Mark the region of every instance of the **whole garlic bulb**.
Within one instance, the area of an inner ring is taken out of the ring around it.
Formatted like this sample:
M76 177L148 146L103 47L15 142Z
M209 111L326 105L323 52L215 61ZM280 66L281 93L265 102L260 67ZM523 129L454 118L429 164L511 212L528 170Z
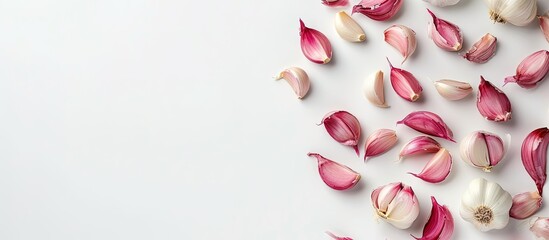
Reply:
M536 16L537 12L537 0L485 0L489 8L490 18L496 22L504 23L508 22L514 25L519 26L524 26L533 21Z

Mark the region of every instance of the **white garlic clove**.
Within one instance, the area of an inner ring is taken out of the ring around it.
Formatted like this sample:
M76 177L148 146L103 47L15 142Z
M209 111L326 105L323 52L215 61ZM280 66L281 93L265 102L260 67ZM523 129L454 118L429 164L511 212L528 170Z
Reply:
M449 100L459 100L464 98L471 94L473 91L472 87L469 83L452 80L444 79L434 82L434 84L436 89L441 96Z
M279 80L280 79L285 79L291 87L299 99L302 99L308 92L310 88L310 83L309 78L307 74L303 69L296 67L291 67L286 69L279 73L275 79Z
M365 96L369 102L378 107L385 108L390 107L385 103L384 90L384 78L383 80L384 75L382 71L378 70L370 75L365 81L363 87L363 91Z
M335 28L340 37L345 40L351 42L362 42L366 40L366 36L361 26L350 16L344 11L341 11L336 14L335 21Z
M384 31L384 38L387 43L399 51L404 58L402 62L403 64L409 56L413 54L416 48L417 44L414 30L402 25L393 25Z

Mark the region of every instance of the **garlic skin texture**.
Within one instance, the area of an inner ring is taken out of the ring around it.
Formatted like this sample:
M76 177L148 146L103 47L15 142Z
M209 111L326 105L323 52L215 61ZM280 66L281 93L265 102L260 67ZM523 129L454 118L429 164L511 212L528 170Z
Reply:
M422 0L429 3L433 5L438 7L442 7L451 6L456 4L461 0Z
M296 67L290 67L280 72L276 78L276 80L285 79L291 87L299 99L302 99L308 92L310 88L310 83L309 78L307 74L303 69Z
M384 75L380 69L368 76L363 85L363 92L367 100L374 105L381 108L387 108L390 106L386 104L384 94L384 78L383 80Z
M398 139L395 131L390 129L379 129L373 133L366 139L365 148L365 154L364 159L365 161L370 157L376 156L384 153L390 150L397 143Z
M440 95L446 99L454 101L457 100L461 100L469 95L474 91L469 83L452 80L446 79L442 79L444 80L439 80L434 82L435 87L437 91Z
M442 147L429 161L422 170L419 174L408 172L408 173L425 181L431 183L438 183L444 181L448 176L451 170L452 164L452 157L448 150Z
M348 4L348 0L321 0L322 4L323 4L330 7L342 7L347 5Z
M377 215L390 224L399 229L406 229L410 227L417 218L419 214L419 202L412 188L400 182L395 182L376 188L371 195L372 204Z
M477 94L477 108L480 114L486 119L490 121L501 122L509 121L512 117L512 113L511 104L508 98L504 92L485 79L481 75L481 80L478 88L479 90Z
M497 45L497 38L492 35L487 33L469 49L467 53L463 57L468 60L472 62L479 63L485 63L494 56L496 51Z
M543 34L546 39L548 43L549 41L549 11L543 15L538 17L539 19L540 28L541 28Z
M523 88L528 89L536 87L538 83L542 81L546 76L549 71L549 51L545 50L540 50L530 55L523 60L519 65L516 70L516 75L507 77L504 79L505 84L510 83L516 83Z
M519 26L524 26L533 21L536 16L537 10L537 0L485 0L489 10L490 19L495 22L504 23L508 22L514 25Z
M549 239L549 218L545 217L537 217L539 218L532 219L531 224L530 230L534 235L540 239Z
M462 160L473 167L480 168L487 173L502 160L506 152L503 141L500 137L492 133L481 131L475 131L465 137L460 144L460 151Z
M449 51L458 51L462 48L463 42L463 34L458 26L443 19L438 18L433 12L428 9L427 10L432 18L432 22L429 23L428 30L428 35L438 47L444 50Z
M400 52L400 53L404 58L402 62L403 64L409 56L413 54L416 48L417 44L415 35L417 34L411 29L405 26L401 25L393 25L384 31L384 40L390 45Z
M361 133L361 129L360 124L358 120L355 116L350 113L346 111L334 111L327 114L323 117L322 121L319 125L323 124L326 130L331 137L338 142L344 145L353 147L357 155L359 155L358 142L360 138Z
M340 37L345 40L351 42L362 42L366 40L366 36L361 26L350 16L344 11L339 11L341 12L336 13L335 22L335 28Z
M351 188L357 184L361 177L361 175L347 166L338 163L329 159L325 158L321 155L317 153L309 153L306 155L316 158L318 163L318 170L322 180L331 188L337 190L345 190Z
M541 208L542 201L542 197L540 195L536 190L532 192L526 192L515 195L512 200L513 202L512 206L510 210L510 217L517 219L525 219L531 216Z
M521 157L523 165L530 176L534 181L536 185L538 191L541 196L543 192L543 188L547 178L546 168L547 162L547 153L549 145L549 129L546 127L542 128L539 128L529 133L525 138L522 144L521 149Z
M414 102L419 99L423 90L419 82L412 73L405 70L399 68L395 68L387 58L387 60L390 66L390 78L391 84L395 92L402 98L410 102Z
M508 224L509 218L509 213L512 203L512 196L498 184L494 182L490 182L482 178L478 178L470 182L468 189L463 194L461 199L460 214L463 219L473 224L478 229L483 232L484 232L494 229L502 229Z
M302 52L307 59L315 63L320 64L325 64L331 61L332 55L332 48L331 44L328 39L324 34L317 30L307 27L300 18L300 38L301 48Z

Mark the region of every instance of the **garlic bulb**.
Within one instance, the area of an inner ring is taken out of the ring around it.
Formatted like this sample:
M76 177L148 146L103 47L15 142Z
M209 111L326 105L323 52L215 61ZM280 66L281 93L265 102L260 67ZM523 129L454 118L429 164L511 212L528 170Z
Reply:
M504 23L508 22L514 25L519 26L524 26L533 21L536 16L537 10L537 0L485 0L488 6L489 10L490 17L494 22Z
M395 182L376 188L371 195L372 204L377 215L390 224L399 229L408 229L418 217L420 209L418 200L412 188L411 187L400 182Z

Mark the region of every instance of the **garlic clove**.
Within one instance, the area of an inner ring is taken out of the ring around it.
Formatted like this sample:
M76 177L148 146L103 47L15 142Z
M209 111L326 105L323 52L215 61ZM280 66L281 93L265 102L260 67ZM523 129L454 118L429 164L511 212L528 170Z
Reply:
M377 215L390 224L399 229L405 229L409 228L419 215L419 203L415 194L412 188L400 182L392 183L376 188L371 195L372 204Z
M497 38L492 35L487 33L478 41L473 45L463 57L468 60L472 62L479 63L484 63L486 62L495 55L497 44Z
M536 190L532 192L526 192L515 195L512 200L512 206L510 210L510 217L517 219L525 219L531 216L540 209L542 202L542 198Z
M505 84L512 82L513 83L517 83L520 87L528 89L536 87L537 84L543 80L549 71L549 51L544 50L540 50L530 55L523 60L519 65L516 70L516 75L507 77L505 79Z
M369 102L378 107L385 108L390 107L385 103L384 90L383 71L379 70L370 75L365 81L363 87L363 91L365 96Z
M545 13L545 14L538 17L539 19L540 29L541 27L542 32L544 35L547 41L549 42L549 11Z
M326 231L325 233L331 237L335 240L353 240L352 238L348 237L339 237L334 234L330 232Z
M359 155L358 142L360 138L361 130L360 124L358 120L355 116L348 112L344 111L334 111L329 113L324 116L322 122L319 124L323 124L331 137L338 142L344 145L353 147L357 155Z
M537 0L519 0L515 1L501 0L485 0L488 6L489 10L490 18L495 22L504 23L508 22L514 25L519 26L524 26L531 22L535 18L537 11Z
M539 194L542 195L543 191L543 187L546 181L547 176L546 171L547 156L547 152L549 144L549 129L546 127L542 128L539 128L529 133L524 140L521 147L521 156L523 165L530 176L534 181L537 187Z
M302 20L300 18L300 32L301 40L300 38L301 45L301 49L306 58L315 63L321 64L325 64L331 61L332 55L332 48L330 43L328 39L324 34L317 30L310 28L306 27Z
M450 173L452 164L452 159L451 155L447 149L441 148L429 161L425 166L422 171L418 174L412 173L408 173L423 180L430 183L438 183L444 181Z
M428 30L428 35L438 47L444 50L449 51L458 51L462 48L463 42L463 36L461 31L459 27L454 24L442 19L438 18L428 8L427 10L432 18L432 23L429 23Z
M511 104L508 98L503 91L496 87L488 81L486 81L481 75L481 81L479 85L479 91L477 95L477 108L482 116L488 120L497 122L510 120L512 116L511 111Z
M365 153L364 160L367 160L367 158L379 155L386 152L392 148L396 144L398 140L395 130L385 129L379 129L370 135L367 139L365 145Z
M324 157L317 153L308 153L308 156L316 157L318 164L318 170L322 180L331 188L337 190L345 190L350 188L356 185L361 178L360 174L346 166L333 161Z
M437 114L427 111L416 111L409 114L402 120L397 122L397 124L404 124L409 127L415 130L432 136L439 137L446 139L450 141L455 142L453 139L453 134L451 130Z
M505 149L503 141L500 137L492 133L481 131L475 131L465 137L460 144L460 151L462 160L473 167L480 168L486 172L490 172L492 168L498 164L503 158L505 154Z
M348 4L348 0L321 0L322 4L323 4L330 7L342 7L347 5Z
M390 61L387 59L391 68L390 73L390 78L391 84L395 92L402 98L408 101L413 102L419 99L423 90L419 82L412 73L405 70L393 67Z
M393 17L400 9L402 5L403 1L401 0L363 0L357 5L353 6L352 13L360 13L374 20L379 21L384 21L389 19Z
M432 207L429 219L428 220L423 229L423 236L420 238L413 237L418 240L438 240L436 239L444 240L451 239L454 231L454 221L453 217L451 213L446 205L440 205L432 195L431 197Z
M543 217L538 217L532 220L530 230L535 236L541 239L549 239L549 218Z
M443 79L444 80L439 80L434 82L435 87L437 91L440 95L446 99L451 100L459 100L464 98L471 94L473 90L470 84L465 82L459 82L459 81Z
M409 156L427 153L434 153L438 152L441 148L441 146L437 141L430 137L424 136L418 136L409 141L401 150L399 154L399 158L402 159Z
M302 99L308 92L310 88L310 83L309 78L307 74L303 69L296 67L290 67L280 72L276 78L277 80L281 79L285 79L291 87L299 99Z
M453 5L457 4L460 0L424 0L424 1L429 3L435 6L440 7L444 7Z
M415 36L415 32L411 29L405 26L401 25L393 25L384 31L384 38L386 42L400 52L400 53L404 58L402 62L403 64L409 56L413 54L416 48L417 44Z
M347 41L352 42L362 42L366 40L366 36L363 30L359 24L350 16L344 11L341 11L336 14L335 21L335 26L336 30L340 37Z

